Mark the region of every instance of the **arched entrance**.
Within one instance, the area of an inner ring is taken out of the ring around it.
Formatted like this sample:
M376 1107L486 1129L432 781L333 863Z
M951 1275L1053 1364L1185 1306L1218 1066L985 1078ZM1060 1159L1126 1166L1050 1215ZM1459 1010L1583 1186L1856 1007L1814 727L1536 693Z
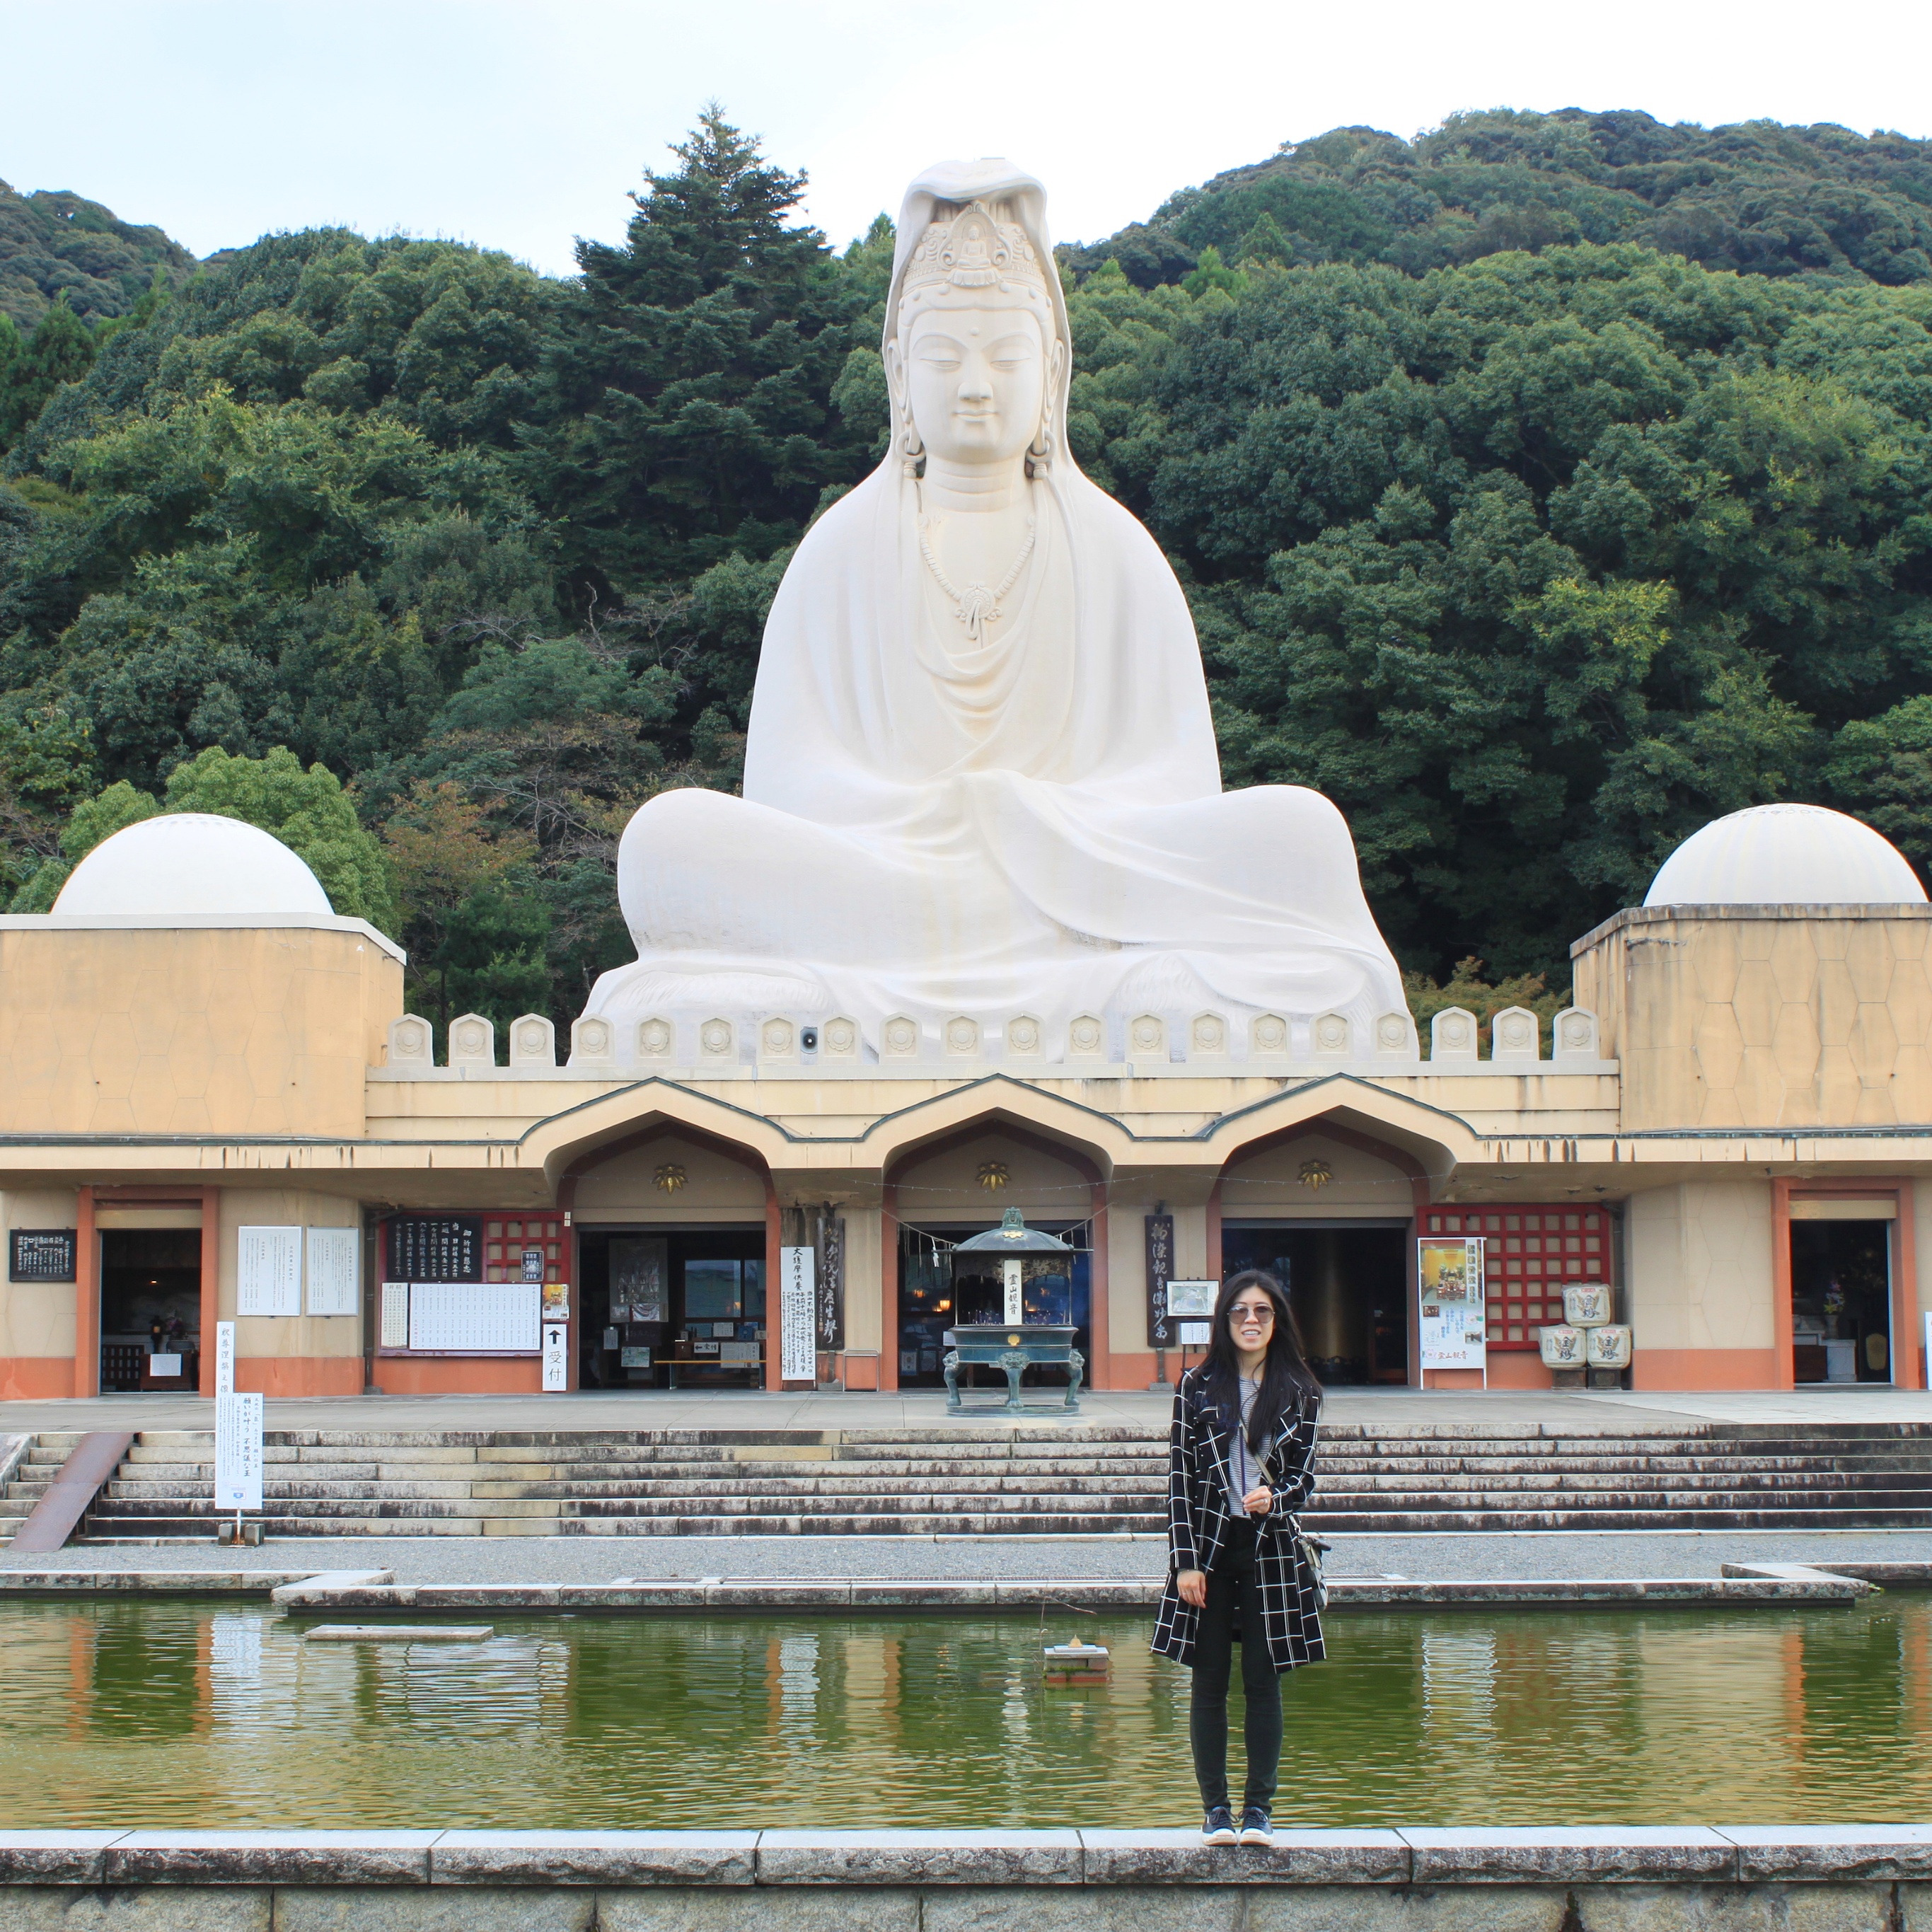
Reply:
M779 1388L776 1345L780 1220L776 1192L766 1163L752 1150L683 1124L661 1120L580 1156L567 1169L559 1189L560 1203L570 1212L576 1250L577 1304L573 1312L572 1389L596 1391Z
M998 1224L1007 1208L1018 1208L1029 1223L1060 1235L1076 1249L1065 1293L1091 1388L1111 1387L1108 1341L1106 1188L1101 1168L1085 1150L998 1116L988 1116L903 1151L887 1166L884 1187L882 1389L940 1387L941 1336L951 1320L949 1244Z

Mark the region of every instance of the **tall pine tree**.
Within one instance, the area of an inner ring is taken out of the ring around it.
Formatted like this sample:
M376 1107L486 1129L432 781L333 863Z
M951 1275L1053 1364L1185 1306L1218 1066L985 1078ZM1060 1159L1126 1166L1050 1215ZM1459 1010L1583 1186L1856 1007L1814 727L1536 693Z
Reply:
M682 165L674 173L649 173L622 247L579 242L582 289L546 368L547 408L525 436L524 464L533 494L562 522L568 568L579 590L632 590L692 577L736 550L758 560L797 539L826 484L850 482L865 466L865 450L828 403L848 349L856 299L817 229L787 224L805 189L805 178L767 164L754 140L728 124L714 104L676 152Z

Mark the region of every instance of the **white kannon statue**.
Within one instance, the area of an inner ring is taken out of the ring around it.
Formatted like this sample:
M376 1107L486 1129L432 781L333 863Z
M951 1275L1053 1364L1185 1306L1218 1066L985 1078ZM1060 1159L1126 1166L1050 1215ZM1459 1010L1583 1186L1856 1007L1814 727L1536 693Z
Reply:
M883 345L895 420L886 460L810 530L784 575L764 636L740 798L694 788L664 794L638 810L621 841L619 891L639 960L599 980L587 1007L634 1040L641 1020L682 1060L706 1021L856 1020L865 1057L918 1042L936 1052L949 1020L976 1022L983 1049L1059 1060L1074 1024L1089 1058L1097 1018L1107 1058L1129 1058L1122 1028L1150 1012L1177 1028L1204 1010L1225 1015L1238 1055L1250 1020L1343 1014L1363 1054L1378 1016L1406 1011L1396 967L1365 902L1349 831L1336 807L1311 790L1274 785L1223 793L1198 646L1179 583L1146 530L1075 466L1064 442L1071 343L1039 183L999 160L941 164L912 184L902 211Z

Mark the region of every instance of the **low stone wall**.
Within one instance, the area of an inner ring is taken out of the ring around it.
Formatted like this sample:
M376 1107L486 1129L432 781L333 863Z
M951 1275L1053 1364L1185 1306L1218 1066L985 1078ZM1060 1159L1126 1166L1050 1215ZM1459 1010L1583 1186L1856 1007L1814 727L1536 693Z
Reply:
M1819 1828L1370 1830L1284 1833L1271 1849L1206 1849L1192 1832L1107 1831L637 1832L356 1831L312 1832L0 1832L0 1932L1932 1932L1932 1824Z

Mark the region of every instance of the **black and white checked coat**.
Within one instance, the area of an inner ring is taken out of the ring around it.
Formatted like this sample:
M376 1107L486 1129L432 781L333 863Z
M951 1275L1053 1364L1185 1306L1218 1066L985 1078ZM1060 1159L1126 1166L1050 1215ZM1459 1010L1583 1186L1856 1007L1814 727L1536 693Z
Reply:
M1192 1666L1201 1611L1181 1600L1175 1581L1179 1572L1213 1568L1229 1530L1227 1467L1231 1442L1216 1408L1206 1398L1204 1371L1198 1366L1184 1375L1176 1394L1171 1434L1168 1495L1168 1574L1158 1611L1153 1650ZM1278 1672L1325 1658L1325 1651L1313 1592L1302 1577L1294 1543L1294 1516L1312 1495L1319 1397L1309 1397L1285 1419L1282 1433L1263 1465L1262 1478L1275 1498L1270 1512L1256 1520L1256 1576L1270 1658Z

